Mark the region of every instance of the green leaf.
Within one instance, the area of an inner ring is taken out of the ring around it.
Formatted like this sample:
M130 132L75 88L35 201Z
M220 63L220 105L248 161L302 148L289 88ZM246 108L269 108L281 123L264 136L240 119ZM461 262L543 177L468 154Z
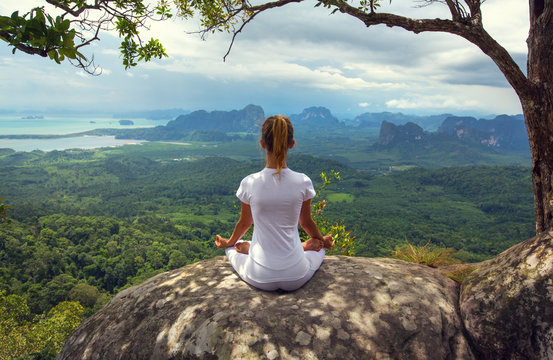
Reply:
M61 24L60 30L65 31L67 31L69 29L70 25L70 21L67 19L65 19Z
M77 56L81 58L86 61L86 58L83 54L76 50L75 52Z
M35 8L35 15L34 19L37 21L41 23L45 23L45 17L43 12L41 8Z
M76 51L75 49L67 48L60 48L59 51L59 53L71 59L76 59Z

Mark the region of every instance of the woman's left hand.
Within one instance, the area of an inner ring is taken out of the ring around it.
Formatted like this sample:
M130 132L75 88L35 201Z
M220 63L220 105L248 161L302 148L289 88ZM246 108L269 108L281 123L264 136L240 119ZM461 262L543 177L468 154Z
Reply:
M216 235L216 238L215 243L218 248L224 248L229 247L229 240L221 237L220 235Z

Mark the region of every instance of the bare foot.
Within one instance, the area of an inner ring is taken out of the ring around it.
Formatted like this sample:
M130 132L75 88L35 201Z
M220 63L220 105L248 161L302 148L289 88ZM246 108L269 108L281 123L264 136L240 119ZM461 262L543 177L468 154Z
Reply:
M333 238L332 240L332 235L325 235L327 236L323 236L324 244L324 248L331 250L333 249L335 244L334 243Z
M234 247L235 247L236 251L240 253L247 254L249 253L250 243L251 242L247 241L245 242L240 242L236 243Z
M319 240L312 238L311 238L306 241L302 243L302 245L304 249L304 251L317 251L321 250L323 246L323 242L322 242Z

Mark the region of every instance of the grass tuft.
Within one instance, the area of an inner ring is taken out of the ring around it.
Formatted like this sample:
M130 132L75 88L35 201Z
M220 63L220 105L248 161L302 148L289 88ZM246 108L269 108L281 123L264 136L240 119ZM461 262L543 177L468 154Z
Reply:
M464 265L466 266L461 266L453 270L447 271L449 270L442 270L442 273L446 276L450 278L460 284L462 284L465 278L477 268L476 266L470 265Z
M421 264L435 268L459 263L459 261L452 256L455 251L453 249L440 247L428 243L422 246L417 246L410 243L407 243L397 247L392 256L393 258L410 262Z

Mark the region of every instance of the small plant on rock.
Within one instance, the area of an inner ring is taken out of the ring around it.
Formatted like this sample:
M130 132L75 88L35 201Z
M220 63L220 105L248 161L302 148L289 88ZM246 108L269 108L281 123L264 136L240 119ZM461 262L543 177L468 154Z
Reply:
M331 234L335 245L333 250L327 251L327 254L353 256L354 254L353 246L354 246L355 237L351 235L351 231L347 230L345 225L340 221L333 223L327 219L324 213L324 210L327 204L327 200L321 199L321 194L325 188L331 184L334 180L341 181L340 173L332 170L328 176L325 172L321 172L322 185L316 190L316 194L312 206L312 216L322 235ZM301 236L302 240L306 240L310 237L301 229Z
M453 257L454 249L441 247L434 245L429 242L422 246L417 246L408 242L408 243L398 246L392 256L393 258L410 262L421 264L435 268L454 264L460 262Z

